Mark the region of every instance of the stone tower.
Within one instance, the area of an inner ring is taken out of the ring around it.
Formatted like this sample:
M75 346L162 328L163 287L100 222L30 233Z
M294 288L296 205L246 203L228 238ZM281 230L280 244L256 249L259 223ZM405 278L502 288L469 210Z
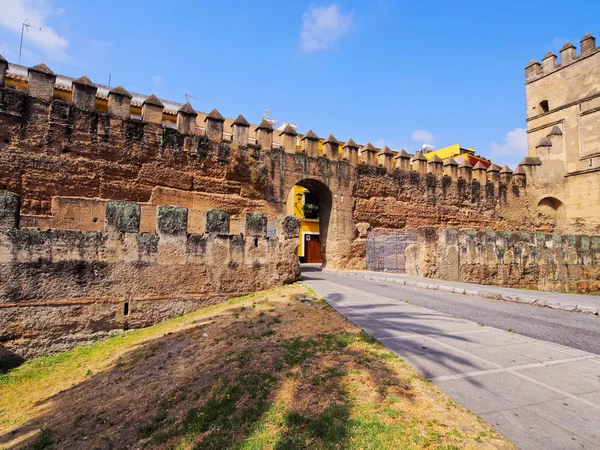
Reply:
M526 90L528 149L528 157L521 163L530 174L539 213L542 218L554 220L559 231L582 232L600 232L600 47L596 47L595 38L588 33L581 40L581 50L579 56L574 45L568 42L560 49L560 61L551 50L543 57L541 65L535 58L526 67Z

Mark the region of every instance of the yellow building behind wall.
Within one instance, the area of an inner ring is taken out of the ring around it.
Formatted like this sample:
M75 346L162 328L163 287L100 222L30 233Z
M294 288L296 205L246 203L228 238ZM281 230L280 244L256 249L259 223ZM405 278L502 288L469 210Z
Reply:
M287 214L292 214L300 219L300 230L298 251L298 255L301 259L305 257L305 253L304 244L306 235L319 235L319 219L308 219L304 217L304 212L303 208L304 204L304 195L310 191L300 186L294 186L289 195L287 201Z

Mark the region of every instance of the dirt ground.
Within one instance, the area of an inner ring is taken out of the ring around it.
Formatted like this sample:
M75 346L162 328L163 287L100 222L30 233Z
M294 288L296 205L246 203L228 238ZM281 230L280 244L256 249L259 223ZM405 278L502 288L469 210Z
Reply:
M266 291L131 333L132 337L110 338L67 357L29 363L0 377L0 448L135 449L139 448L224 449L368 448L379 449L426 448L430 449L515 448L486 424L452 400L405 363L362 332L300 284Z

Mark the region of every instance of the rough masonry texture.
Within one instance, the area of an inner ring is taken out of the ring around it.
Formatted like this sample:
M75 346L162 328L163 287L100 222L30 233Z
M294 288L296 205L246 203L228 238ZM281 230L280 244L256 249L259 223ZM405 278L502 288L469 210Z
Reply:
M67 230L3 227L0 231L0 337L5 350L28 356L67 348L75 343L84 342L112 331L146 326L173 315L188 312L232 296L295 281L299 275L299 266L296 255L298 233L286 227L281 229L278 237L268 238L254 227L239 234L187 233L187 209L168 206L158 208L159 235L139 232L140 214L139 204L125 202L108 202L106 206L106 232ZM18 201L13 203L13 211L17 210ZM257 214L248 213L254 220Z
M555 233L523 232L444 228L425 227L417 230L417 242L407 248L407 273L417 275L447 280L542 290L573 291L595 293L600 292L600 236L574 235L563 235Z
M112 330L141 326L228 296L291 281L299 276L296 248L299 224L296 218L284 218L288 195L296 184L313 192L318 204L323 258L330 268L365 268L366 237L369 230L400 230L424 227L446 227L552 233L558 231L597 234L596 209L582 206L573 219L561 220L555 198L541 198L549 188L542 179L560 172L537 150L513 171L507 168L444 164L441 160L377 149L369 143L360 148L351 138L341 144L332 134L322 140L311 130L301 139L291 125L276 131L267 119L253 126L240 115L234 120L226 119L215 109L207 114L197 112L188 104L169 110L153 95L140 100L120 86L104 93L84 76L65 87L56 85L56 75L44 65L29 69L27 78L5 73L6 66L0 66L0 174L0 271L0 337L6 351L20 350L24 356L62 348ZM520 285L517 271L490 276L488 255L479 259L471 255L457 266L462 280ZM561 279L572 272L557 269L556 287L590 291L599 273L582 268L596 260L589 256L575 264L571 255L555 263L582 266L573 282ZM440 244L432 255L431 239L423 240L419 266L430 276L451 277L452 270L439 262L450 246ZM554 143L561 130L550 129L542 144ZM598 181L597 172L586 174L590 186ZM266 237L269 224L276 224L277 232ZM473 245L467 239L458 253L463 253ZM564 252L569 252L570 238L561 243ZM528 281L526 268L519 276ZM530 267L531 256L521 266ZM501 244L510 254L509 244Z
M526 77L527 131L529 157L523 161L528 174L528 189L532 200L545 220L554 222L556 229L562 232L600 234L600 50L593 36L587 34L581 39L579 56L575 46L568 42L560 50L560 64L555 53L548 52L540 63L533 59L525 69Z

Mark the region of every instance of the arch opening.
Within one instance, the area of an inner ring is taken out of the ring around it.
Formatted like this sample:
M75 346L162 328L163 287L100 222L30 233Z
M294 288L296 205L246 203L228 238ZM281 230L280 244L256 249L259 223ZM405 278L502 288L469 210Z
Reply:
M301 263L326 265L327 245L333 200L330 189L320 181L309 179L304 179L295 184L289 192L287 200L287 214L294 214L300 221L300 230L298 256Z
M538 216L542 223L550 227L556 231L560 231L564 228L565 216L565 211L563 207L563 202L554 197L544 197L539 201L537 206Z

